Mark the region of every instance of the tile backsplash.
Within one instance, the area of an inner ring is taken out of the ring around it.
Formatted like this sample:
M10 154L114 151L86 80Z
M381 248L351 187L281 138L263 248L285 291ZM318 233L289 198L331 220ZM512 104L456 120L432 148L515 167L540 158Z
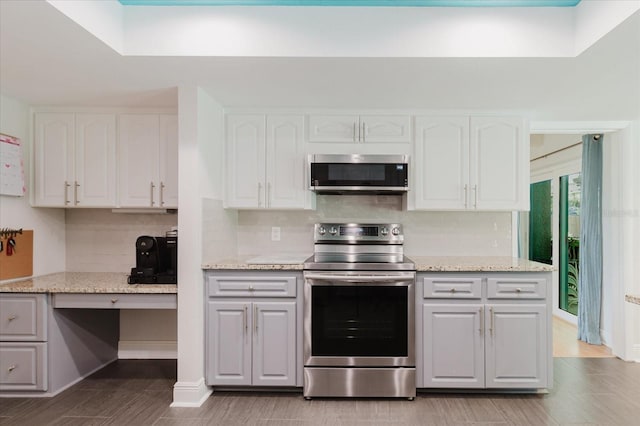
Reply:
M484 255L507 256L512 255L511 226L511 212L425 212L407 211L403 209L401 197L381 195L359 195L355 196L335 195L317 195L317 209L313 211L238 211L237 238L238 255L250 255L307 252L311 254L313 250L313 224L319 222L395 222L403 224L405 233L405 254L410 255L444 256L451 255ZM271 241L271 230L273 226L281 228L281 241Z
M177 214L150 214L114 213L105 209L66 209L66 271L97 272L130 272L130 268L135 267L135 244L137 237L141 235L162 236L173 226L177 226Z

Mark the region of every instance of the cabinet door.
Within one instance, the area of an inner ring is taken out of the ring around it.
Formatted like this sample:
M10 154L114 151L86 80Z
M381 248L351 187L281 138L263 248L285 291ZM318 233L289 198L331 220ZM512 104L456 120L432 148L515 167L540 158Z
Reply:
M260 386L296 386L296 302L291 302L268 302L254 303L253 331L254 335L253 356L253 385Z
M266 201L267 207L277 209L288 209L292 208L303 209L305 201L304 174L304 156L302 150L304 123L304 117L297 115L289 116L267 116L266 148Z
M158 179L158 169L159 119L158 115L151 115L134 114L130 115L120 115L119 121L118 163L119 177L119 207L158 207L158 197L157 193Z
M236 208L265 208L265 115L234 114L226 117L226 153L227 157L226 166L226 206Z
M416 134L413 176L415 191L415 208L420 209L461 210L468 208L469 178L469 122L467 117L416 117Z
M251 304L235 302L208 302L208 322L206 331L207 353L206 365L207 385L251 385L251 341L252 337L249 328L251 321Z
M360 142L383 143L395 143L393 142L407 143L411 142L411 116L381 115L364 115L360 117Z
M178 208L178 146L179 142L178 131L178 117L175 115L160 115L159 120L159 185L158 202L160 207L167 208Z
M61 207L70 206L72 202L72 192L71 186L74 179L73 165L74 127L74 114L68 113L37 113L35 117L35 137L34 141L35 179L34 205L41 206Z
M425 387L453 388L484 388L484 332L481 321L482 317L483 305L464 305L460 304L438 305L424 304L423 309L423 340L424 344L423 361L423 382Z
M486 340L486 388L545 388L547 384L547 332L546 305L487 305L486 314L486 321L488 333Z
M116 207L116 119L114 114L76 114L76 127L74 156L75 160L75 179L73 183L73 204L82 207Z
M471 146L470 185L471 194L470 203L472 207L481 210L517 210L528 209L529 194L528 189L529 162L528 145L525 139L523 120L516 117L471 117Z
M309 118L309 142L332 142L351 143L356 142L360 139L359 115L311 115Z

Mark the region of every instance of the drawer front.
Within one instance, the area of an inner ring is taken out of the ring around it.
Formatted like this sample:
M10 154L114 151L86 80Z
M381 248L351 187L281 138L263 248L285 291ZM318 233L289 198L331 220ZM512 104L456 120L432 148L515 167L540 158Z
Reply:
M506 277L504 278L489 278L487 282L487 297L490 299L546 299L547 280L543 278L514 278Z
M270 277L266 277L243 276L240 275L236 276L209 276L208 281L208 295L211 297L296 297L296 285L297 281L296 276L291 276L283 275Z
M0 343L0 391L13 391L38 390L43 391L47 389L47 378L46 359L47 343L15 343Z
M464 278L466 277L454 277L440 276L438 277L423 277L424 298L470 299L480 299L482 296L482 278L474 277Z
M47 337L46 334L46 295L42 294L4 294L0 296L0 341L45 341Z
M68 294L60 293L53 295L53 308L60 308L99 309L177 309L177 294Z

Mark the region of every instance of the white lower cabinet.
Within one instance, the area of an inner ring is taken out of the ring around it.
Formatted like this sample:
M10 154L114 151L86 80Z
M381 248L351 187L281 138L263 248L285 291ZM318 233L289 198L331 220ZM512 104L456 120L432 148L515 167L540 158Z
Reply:
M207 349L206 370L207 385L216 386L224 385L237 386L297 386L301 375L298 371L300 351L298 347L300 311L296 298L297 293L295 283L299 281L296 275L229 273L222 277L210 272L207 278L208 290L206 340ZM232 287L234 291L226 292L220 290ZM282 296L274 299L273 294ZM285 285L294 282L293 286Z
M418 351L418 387L431 388L499 388L537 389L552 387L552 378L550 312L549 301L545 298L547 285L551 282L548 273L528 274L511 273L507 275L468 275L418 274L418 286L423 286L423 291L417 291L420 316L417 323ZM471 293L462 293L455 290L468 282L481 282L481 292ZM487 291L487 287L497 286L506 289L514 286L514 293ZM432 289L436 287L441 288L449 282L453 291L436 293Z

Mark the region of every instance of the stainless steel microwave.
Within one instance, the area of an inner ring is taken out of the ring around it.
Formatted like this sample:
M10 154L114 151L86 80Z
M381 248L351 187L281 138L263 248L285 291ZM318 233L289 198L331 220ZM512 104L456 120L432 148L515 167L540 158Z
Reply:
M310 189L318 193L338 194L349 193L402 194L408 190L408 155L361 155L355 154L341 155L311 154L309 158Z

